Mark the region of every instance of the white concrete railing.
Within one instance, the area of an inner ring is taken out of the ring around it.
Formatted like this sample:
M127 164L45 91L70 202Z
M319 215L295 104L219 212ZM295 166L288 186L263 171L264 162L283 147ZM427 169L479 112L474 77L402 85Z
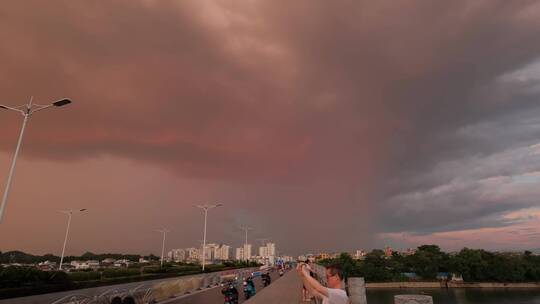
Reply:
M252 272L257 270L257 268L250 268L246 269L232 270L213 273L203 274L187 277L182 277L157 283L143 283L134 288L128 289L120 289L112 288L96 296L92 296L75 294L66 296L51 303L52 304L109 304L115 298L121 298L132 297L137 304L158 303L165 300L204 289L219 286L224 278L229 277L236 277L241 280Z
M433 304L433 299L431 296L423 295L395 295L394 298L395 304Z

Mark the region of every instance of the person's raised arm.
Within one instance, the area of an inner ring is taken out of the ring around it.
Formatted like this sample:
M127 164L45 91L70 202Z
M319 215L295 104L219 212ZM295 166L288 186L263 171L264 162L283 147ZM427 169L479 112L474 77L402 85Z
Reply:
M306 288L311 289L313 294L317 295L320 297L327 297L329 296L328 291L328 289L318 282L315 278L311 277L308 271L304 266L306 266L302 264L300 265L299 266L298 271L303 281Z

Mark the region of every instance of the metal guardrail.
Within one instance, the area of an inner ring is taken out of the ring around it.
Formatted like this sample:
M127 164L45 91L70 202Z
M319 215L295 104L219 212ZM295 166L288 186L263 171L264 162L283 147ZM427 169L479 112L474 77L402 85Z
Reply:
M220 285L225 278L233 276L241 280L245 277L251 275L252 272L258 270L255 268L248 268L250 269L232 270L214 273L197 275L188 277L182 277L177 279L173 279L157 283L143 283L133 288L111 288L100 294L92 296L76 293L65 296L51 303L52 304L109 304L122 303L126 298L131 297L135 304L141 304L158 303L165 300Z

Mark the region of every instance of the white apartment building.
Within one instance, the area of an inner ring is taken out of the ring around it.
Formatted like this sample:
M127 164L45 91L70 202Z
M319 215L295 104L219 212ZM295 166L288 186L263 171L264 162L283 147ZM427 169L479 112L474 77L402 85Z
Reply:
M268 256L268 247L264 246L260 247L259 248L259 255L260 257L264 257Z
M70 265L74 267L76 269L95 269L99 268L100 264L100 262L95 260L89 260L85 261L71 261Z
M200 249L196 248L186 248L186 261L189 262L195 262L199 261L201 256Z
M113 267L128 267L131 263L132 265L132 262L126 259L122 259L120 260L116 260L113 265L115 266Z
M202 259L202 248L181 248L179 249L173 249L168 252L167 255L168 258L176 262L200 262ZM205 260L208 262L216 260L229 260L231 247L227 245L223 244L210 243L206 244L204 252L205 256Z
M274 243L268 243L266 244L268 256L276 256L276 244Z
M221 244L215 251L215 257L213 257L217 260L228 260L230 259L230 255L231 247L227 245L223 244Z
M243 259L245 260L249 260L252 256L252 245L250 244L244 244L243 249Z
M215 259L216 250L219 248L219 245L214 243L208 243L210 244L206 244L204 252L206 261L211 261ZM202 257L201 258L202 260Z
M244 248L236 248L235 255L235 259L238 260L244 260L244 256L243 252Z
M264 246L259 247L259 254L257 260L261 263L268 265L275 265L276 259L276 247L275 243L266 243L266 245Z
M171 249L173 250L169 251L167 255L169 259L174 261L177 262L182 262L186 261L186 249Z

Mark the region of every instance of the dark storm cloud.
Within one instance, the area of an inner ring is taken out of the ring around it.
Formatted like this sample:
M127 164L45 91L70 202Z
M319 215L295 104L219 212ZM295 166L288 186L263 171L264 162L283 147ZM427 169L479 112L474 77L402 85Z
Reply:
M271 203L280 208L291 208L291 213L283 216L284 224L296 223L295 212L303 211L317 222L325 222L329 202L341 224L301 228L298 235L321 234L328 238L349 232L366 241L370 232L404 230L421 232L505 224L495 215L536 204L528 198L492 202L492 198L478 197L484 179L502 174L499 169L480 177L459 181L459 187L449 189L442 195L429 195L430 190L450 184L463 174L471 174L470 167L450 166L448 161L476 166L475 155L495 156L531 143L538 134L537 120L529 114L540 111L534 88L536 80L527 73L527 81L514 82L516 72L540 58L540 8L536 1L433 1L243 2L231 1L201 2L129 1L104 4L65 1L43 6L41 2L12 3L1 8L0 38L5 42L0 49L2 101L24 102L29 95L35 95L39 102L69 95L78 102L72 107L34 117L24 152L26 157L67 161L96 158L103 155L124 158L165 168L178 176L237 183L237 188L228 190L236 198L248 188L253 211ZM2 116L0 150L10 152L17 135L18 119ZM321 246L308 237L287 238L287 225L274 228L295 248ZM328 241L327 248L350 249L349 238ZM378 213L376 231L366 230L374 208ZM519 175L539 169L526 161L521 163L526 170L511 172ZM502 132L494 139L492 126ZM270 227L271 220L260 219Z

